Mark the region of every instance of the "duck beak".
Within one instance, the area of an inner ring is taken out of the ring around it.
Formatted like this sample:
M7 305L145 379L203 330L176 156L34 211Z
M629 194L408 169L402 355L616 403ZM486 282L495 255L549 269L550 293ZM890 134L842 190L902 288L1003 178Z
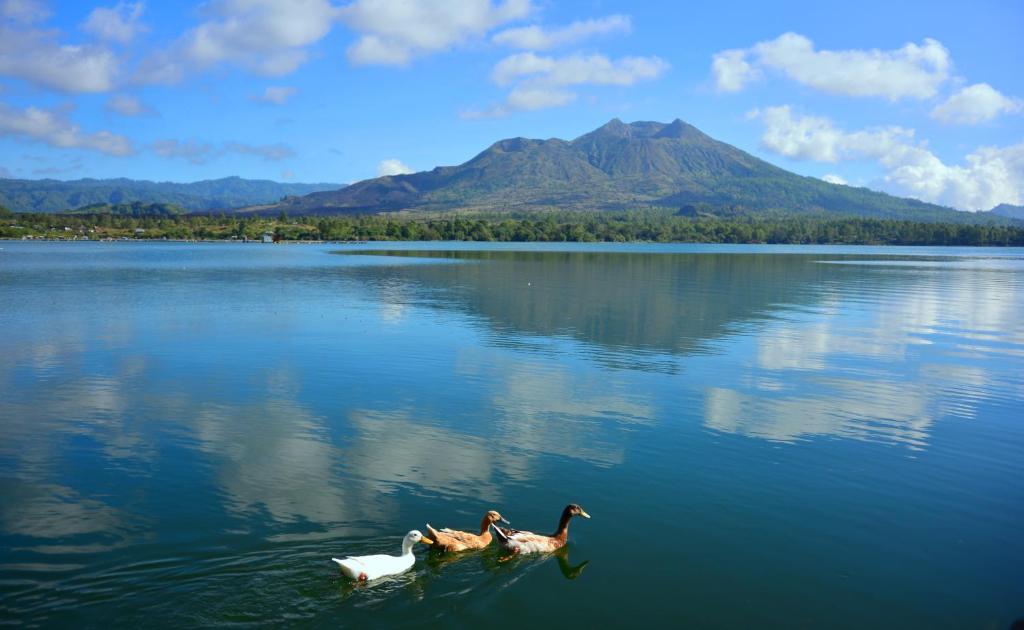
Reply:
M511 523L506 519L502 517L502 518L498 519L501 520L499 521L507 525L511 525Z
M591 517L587 512L581 509L579 515L585 518L590 519Z
M423 536L420 541L424 544L429 545L433 545L434 541L431 539L424 536Z

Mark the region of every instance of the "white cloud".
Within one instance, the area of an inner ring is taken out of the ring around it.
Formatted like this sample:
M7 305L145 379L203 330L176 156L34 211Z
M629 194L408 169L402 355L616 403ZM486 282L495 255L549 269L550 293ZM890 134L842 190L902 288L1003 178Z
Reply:
M358 0L340 10L340 18L352 29L362 35L348 50L348 58L354 64L405 65L414 57L436 53L463 43L507 22L526 17L532 9L529 0L507 0L495 6L490 0L463 0L457 3L446 0L422 0L418 2L403 0Z
M413 173L413 169L408 166L396 158L382 160L377 167L377 177L389 176Z
M155 110L143 103L137 97L126 95L115 95L108 100L105 106L107 110L128 117L151 116L156 114Z
M45 110L33 107L21 111L0 103L0 137L7 136L41 142L53 147L83 149L96 151L110 155L122 156L133 154L134 150L128 138L108 131L101 131L90 133L82 132L79 126L69 121L59 112Z
M281 86L268 86L264 91L262 95L252 96L249 100L276 105L282 105L286 103L290 97L297 93L297 89L293 87Z
M758 79L762 76L761 71L750 64L747 60L745 50L727 50L713 55L712 72L716 81L716 88L723 92L733 92L741 90L748 83Z
M914 131L898 127L876 128L850 133L837 129L829 119L823 117L807 116L794 117L789 105L755 110L748 114L748 118L759 118L766 126L760 142L765 148L790 158L831 163L865 157L874 157L891 153L893 149L913 140Z
M790 158L829 162L853 160L874 160L886 170L884 180L891 192L966 210L986 210L1000 203L1020 204L1024 198L1024 143L1002 147L980 147L965 157L965 165L946 165L922 143L915 143L913 130L897 127L882 127L850 132L837 128L826 118L807 116L794 116L789 105L752 111L748 117L760 119L765 127L761 142L765 148Z
M621 15L611 15L606 17L573 22L563 28L548 29L535 25L508 29L498 33L491 38L493 42L502 45L531 50L544 50L575 43L593 36L617 32L629 33L632 28L630 16Z
M167 50L155 53L142 62L136 79L143 82L168 83L180 80L188 70L203 70L222 64L236 65L265 76L280 76L293 72L308 59L307 49L328 34L339 11L327 0L212 0L204 8L205 21L185 33Z
M842 185L848 185L847 180L840 176L835 174L825 174L821 179L826 182L833 184Z
M236 153L244 155L253 155L268 161L280 161L295 156L293 148L281 143L262 145L255 145L238 142L226 142L217 147L205 142L198 142L193 140L181 141L174 139L165 139L154 142L150 147L156 154L169 159L183 159L193 164L204 164L211 159L219 157L226 153Z
M214 17L187 33L184 40L185 53L189 59L200 65L210 65L222 62L231 62L250 67L263 74L275 75L286 74L294 70L307 59L304 48L320 40L329 32L336 10L327 0L220 0L211 4L210 10Z
M31 23L45 20L50 16L50 12L45 2L38 0L2 0L0 3L0 17L23 23Z
M948 51L935 39L926 39L920 44L908 43L896 50L815 50L812 40L795 33L786 33L775 39L758 43L747 49L727 50L714 55L711 70L719 91L738 91L750 82L761 77L764 69L777 71L802 84L829 93L860 97L883 97L893 101L905 98L923 99L933 97L942 83L948 79L951 62Z
M657 57L626 57L613 61L601 54L585 55L577 54L559 58L538 56L530 51L505 58L496 65L492 73L492 79L499 85L507 85L514 81L527 77L547 85L577 85L584 84L629 86L639 81L657 78L668 68L668 63Z
M462 115L467 118L503 116L513 111L530 110L561 106L577 99L577 94L566 88L584 85L606 85L629 86L638 82L657 78L669 68L669 64L658 57L628 57L612 60L600 54L585 55L575 54L558 58L538 55L532 52L527 52L509 56L499 62L492 71L492 81L501 86L513 86L504 103L484 112L467 112Z
M257 156L267 161L279 161L295 156L294 151L288 146L280 143L265 145L254 145L236 142L229 142L224 144L224 149L227 151L241 154Z
M177 139L165 139L154 142L151 146L152 150L161 157L170 158L179 158L184 159L193 164L203 164L207 162L212 152L212 147L207 143L198 143L194 141L179 142Z
M556 65L556 60L552 57L539 56L531 52L510 55L502 60L493 68L491 75L492 80L499 85L507 85L522 76L552 71Z
M144 10L144 4L140 2L130 3L120 2L112 8L98 7L92 10L85 22L81 26L82 30L102 40L111 41L123 44L128 44L139 34L147 30L147 27L139 21Z
M569 91L544 87L538 87L518 86L511 91L506 100L507 109L528 111L563 106L575 101L578 95Z
M988 121L1004 113L1018 113L1024 110L1024 103L1020 99L1010 98L1002 94L986 83L979 83L964 88L954 94L931 111L931 117L946 123L959 124L976 124Z
M112 89L118 70L118 61L113 52L103 46L91 45L67 45L59 43L57 31L32 28L19 25L0 25L0 74L20 78L39 86L66 92L103 92Z

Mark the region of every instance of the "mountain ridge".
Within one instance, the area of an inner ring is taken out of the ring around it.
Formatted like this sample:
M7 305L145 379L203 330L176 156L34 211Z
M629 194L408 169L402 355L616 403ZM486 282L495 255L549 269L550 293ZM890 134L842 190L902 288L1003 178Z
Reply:
M85 178L74 180L38 179L0 179L0 205L16 212L60 212L98 204L120 205L137 202L152 204L173 204L189 211L225 211L242 206L275 202L287 196L303 195L322 190L339 190L342 185L331 183L286 183L233 176L187 183L138 180L123 178L103 179Z
M997 216L1019 220L1024 220L1024 206L1006 203L1002 203L989 210L988 213Z
M795 174L709 136L678 118L669 123L646 121L626 123L617 118L572 140L516 138L500 139L461 165L436 167L428 171L362 180L337 191L321 191L271 204L241 209L258 213L318 214L472 210L493 211L525 211L546 209L616 211L641 208L680 208L695 205L732 214L773 211L789 213L833 213L869 217L920 220L965 220L966 213L946 207L866 189L835 184Z

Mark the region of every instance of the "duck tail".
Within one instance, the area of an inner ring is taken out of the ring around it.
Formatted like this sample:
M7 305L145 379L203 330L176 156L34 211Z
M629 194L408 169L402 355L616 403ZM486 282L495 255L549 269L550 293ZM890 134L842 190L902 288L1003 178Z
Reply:
M497 536L503 543L507 543L509 539L508 534L501 528L495 524L491 522L491 527L497 535Z
M359 576L364 572L360 562L356 559L351 557L347 557L343 559L333 558L332 556L331 560L339 565L342 574L352 579L364 579Z
M427 522L426 528L430 534L430 538L432 542L426 544L437 544L439 532L428 523Z

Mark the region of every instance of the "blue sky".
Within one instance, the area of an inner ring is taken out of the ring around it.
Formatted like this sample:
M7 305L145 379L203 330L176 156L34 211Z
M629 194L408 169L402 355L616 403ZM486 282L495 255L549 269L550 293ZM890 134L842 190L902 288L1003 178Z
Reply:
M0 0L0 176L26 178L124 177L184 182L233 175L289 181L349 182L379 175L463 162L498 139L512 136L573 138L617 117L627 121L684 119L710 135L793 171L973 210L1024 200L1024 2L732 2L712 3L509 0L353 0L213 0L206 2L48 2L41 0Z

